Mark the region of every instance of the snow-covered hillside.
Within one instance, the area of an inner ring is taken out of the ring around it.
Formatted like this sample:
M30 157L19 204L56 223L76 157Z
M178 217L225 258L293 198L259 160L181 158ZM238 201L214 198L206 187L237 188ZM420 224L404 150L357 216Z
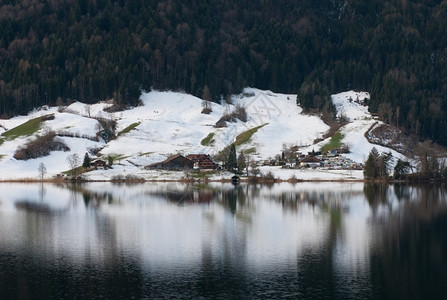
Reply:
M265 159L280 154L284 144L299 146L304 152L316 149L328 141L323 141L313 146L314 139L321 138L329 128L316 116L303 115L301 108L296 105L296 95L286 95L250 88L246 88L241 95L232 96L232 104L212 104L212 113L202 114L202 99L183 93L152 91L141 96L143 105L127 110L108 114L104 109L112 104L106 103L88 105L77 102L62 108L42 108L31 113L27 116L16 117L9 120L0 120L0 134L37 117L54 113L54 119L45 121L39 130L31 136L20 136L14 139L5 139L0 146L0 179L37 178L39 163L44 163L47 169L47 177L53 176L69 169L67 157L75 152L80 158L82 164L83 155L93 149L100 149L99 155L104 158L110 155L117 158L113 170L99 170L88 173L89 179L108 179L113 176L130 174L149 179L171 179L171 175L160 172L143 170L144 166L164 159L174 154L206 153L215 155L233 142L239 134L262 125L249 141L239 146L237 150L249 150L253 159ZM364 133L374 122L366 107L358 103L370 95L351 91L332 96L339 113L343 114L352 122L341 129L345 137L343 142L350 145L352 153L348 155L357 162L363 162L372 147L364 137ZM77 136L94 137L100 129L98 118L117 121L116 132L119 136L108 143L77 137L59 137L71 150L67 152L53 151L50 156L18 162L13 156L18 147L28 142L49 129L59 133L67 133ZM214 126L224 113L231 112L237 104L244 106L248 114L248 121L227 122L227 127L215 128ZM209 143L201 143L208 136L212 137ZM316 179L305 177L295 176L299 178Z

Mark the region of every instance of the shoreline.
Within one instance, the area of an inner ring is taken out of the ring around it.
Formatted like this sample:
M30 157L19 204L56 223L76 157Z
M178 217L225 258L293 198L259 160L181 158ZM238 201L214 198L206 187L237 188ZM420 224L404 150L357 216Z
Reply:
M43 183L62 184L69 183L67 184L86 183L102 183L106 182L118 184L133 184L156 183L165 183L172 182L189 184L187 183L232 183L232 179L188 179L149 179L133 180L93 179L74 180L66 179L41 179L24 178L20 179L0 179L0 183L21 183L26 184ZM277 179L248 178L242 177L237 185L241 183L248 184L265 184L288 183L294 184L299 183L326 183L330 182L341 183L365 183L388 184L393 184L400 183L404 184L415 183L441 183L443 182L425 181L395 180L372 180L352 178L353 179L340 179Z
M0 179L0 183L90 183L99 182L122 183L159 183L167 182L188 183L209 183L207 182L233 183L231 178L210 179L206 178L192 179L126 179L121 180L107 179L63 179L59 178L49 179L19 178L17 179ZM240 177L240 183L246 183L253 184L260 183L265 184L272 183L290 183L313 182L319 183L320 182L371 182L368 180L355 178L337 179L283 179L279 178L271 179L266 179L259 177L253 177L249 178L245 177Z

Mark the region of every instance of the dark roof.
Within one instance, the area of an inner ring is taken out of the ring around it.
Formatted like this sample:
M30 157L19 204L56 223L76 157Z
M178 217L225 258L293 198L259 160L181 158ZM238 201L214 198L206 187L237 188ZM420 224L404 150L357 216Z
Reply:
M172 161L178 158L184 158L182 155L178 154L173 156L172 156L168 158L164 161L161 163L167 163Z
M172 156L161 162L154 163L146 166L145 168L149 168L156 167L160 165L166 164L175 160L179 158L185 161L190 161L192 164L192 161L190 159L186 158L183 156L179 154Z
M94 165L99 165L97 164L101 165L105 165L106 163L107 162L101 159L97 159L95 160L94 160L89 164Z
M317 163L321 161L321 160L312 155L308 155L308 156L301 160L300 162L305 163Z

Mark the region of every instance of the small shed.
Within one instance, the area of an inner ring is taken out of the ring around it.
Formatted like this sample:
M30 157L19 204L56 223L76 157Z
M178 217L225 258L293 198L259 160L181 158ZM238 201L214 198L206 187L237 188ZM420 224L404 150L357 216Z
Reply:
M236 175L235 175L231 177L232 181L232 184L236 185L240 183L240 177Z
M179 171L187 169L192 169L194 165L194 163L189 159L181 155L174 155L161 162L156 163L146 166L145 169L152 169L173 170L177 170Z

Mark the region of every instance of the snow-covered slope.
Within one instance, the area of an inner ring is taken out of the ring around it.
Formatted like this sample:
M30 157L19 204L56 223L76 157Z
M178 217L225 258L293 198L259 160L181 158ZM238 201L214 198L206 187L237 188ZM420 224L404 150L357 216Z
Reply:
M249 121L242 125L247 129L265 124L269 124L260 129L252 139L252 143L245 146L248 148L255 146L258 154L257 157L261 159L271 157L281 153L284 144L289 145L296 145L300 147L311 145L315 139L321 137L329 128L319 117L302 114L302 108L296 105L296 95L289 95L273 93L269 91L262 91L257 89L247 88L242 95L233 98L234 104L240 104L246 107L249 117Z
M39 165L42 161L47 169L47 177L53 176L69 169L66 157L75 153L82 159L85 153L93 149L102 149L99 153L104 158L109 155L118 158L113 170L97 170L87 174L92 179L107 179L113 176L130 174L150 179L170 179L169 175L160 172L143 170L143 166L162 160L173 154L209 153L214 156L233 142L239 134L262 125L249 141L239 146L237 151L250 149L253 159L263 159L280 154L284 144L300 146L303 151L316 149L328 141L312 146L314 140L321 137L329 128L316 116L303 115L301 108L296 105L296 95L286 95L250 88L246 88L241 95L232 96L232 104L212 104L212 113L202 114L202 99L183 93L152 91L141 96L143 105L127 110L108 114L104 109L112 104L106 102L92 105L76 102L65 108L44 108L35 111L26 116L16 117L9 120L0 120L0 134L39 116L54 114L54 119L45 121L39 131L31 136L24 136L11 140L5 140L0 146L0 180L24 178L37 178ZM345 137L343 142L351 146L351 158L362 163L372 147L364 137L364 133L374 122L366 107L356 102L370 96L366 93L357 93L352 91L335 95L332 98L338 112L343 114L352 122L341 129ZM58 137L71 148L69 152L53 151L50 156L18 162L13 156L17 148L49 129L59 133L67 133L75 136L94 137L101 127L98 118L117 121L116 132L120 136L106 144L103 140L97 142L86 138L68 137ZM228 122L227 127L215 128L214 126L224 113L231 112L237 104L244 106L248 114L248 122ZM212 134L212 142L202 145L202 140ZM122 132L131 125L133 130Z

